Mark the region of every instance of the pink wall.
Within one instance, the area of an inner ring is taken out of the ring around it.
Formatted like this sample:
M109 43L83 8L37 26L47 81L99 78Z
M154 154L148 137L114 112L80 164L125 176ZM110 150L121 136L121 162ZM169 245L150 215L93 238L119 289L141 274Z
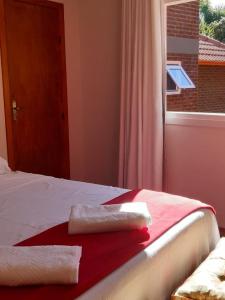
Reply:
M82 142L74 160L75 166L74 177L82 180L112 185L117 185L117 180L119 125L119 109L120 87L120 36L121 0L88 0L84 1L80 0L78 2L79 22L80 62L80 96L77 100L80 106L82 115L80 117L77 135L82 131ZM74 118L79 113L79 109L72 112ZM76 170L77 163L80 163L80 170ZM75 139L74 150L77 147Z
M224 116L201 116L195 115L194 117L182 118L175 120L167 120L166 131L166 160L165 164L166 187L166 191L173 194L181 195L201 200L210 204L216 208L218 221L220 226L225 228L225 143L225 120Z
M68 95L69 119L70 143L71 177L77 180L93 182L110 185L117 185L118 161L119 119L120 75L120 51L121 13L121 0L58 0L58 2L64 3L65 17L65 24L67 67Z

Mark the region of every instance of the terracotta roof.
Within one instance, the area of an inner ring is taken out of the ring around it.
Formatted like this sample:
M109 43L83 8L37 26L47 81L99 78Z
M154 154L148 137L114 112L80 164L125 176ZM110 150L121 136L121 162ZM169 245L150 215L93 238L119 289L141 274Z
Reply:
M200 63L202 62L209 63L225 64L225 44L211 38L201 35L199 37L199 61Z

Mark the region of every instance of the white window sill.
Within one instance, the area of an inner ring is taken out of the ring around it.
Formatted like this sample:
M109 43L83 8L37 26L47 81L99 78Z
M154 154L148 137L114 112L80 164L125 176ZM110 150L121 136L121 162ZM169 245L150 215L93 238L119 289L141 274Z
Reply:
M173 91L166 91L166 96L177 95L181 94L181 89L178 88L175 92L175 90Z
M167 111L165 115L165 124L168 125L190 126L209 127L220 127L225 128L225 114L219 113L205 113L185 112L179 112Z

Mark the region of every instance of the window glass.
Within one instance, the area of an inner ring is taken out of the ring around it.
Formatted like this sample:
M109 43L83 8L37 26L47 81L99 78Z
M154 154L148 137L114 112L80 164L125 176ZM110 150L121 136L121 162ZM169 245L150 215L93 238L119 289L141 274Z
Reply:
M195 87L191 80L186 73L182 67L177 65L178 66L172 65L168 65L167 67L167 71L174 82L177 86L177 87L182 89L187 88L193 88Z

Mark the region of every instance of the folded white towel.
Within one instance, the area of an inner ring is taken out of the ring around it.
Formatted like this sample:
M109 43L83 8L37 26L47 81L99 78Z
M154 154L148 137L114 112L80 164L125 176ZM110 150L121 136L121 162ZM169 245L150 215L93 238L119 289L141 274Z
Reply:
M109 205L98 205L94 206L88 205L76 205L72 206L69 220L69 224L68 228L69 234L85 233L104 232L111 231L130 230L143 228L148 226L151 222L151 217L148 210L146 203L142 202L132 202L130 203L117 204Z
M79 263L81 255L81 247L75 246L38 246L28 247L0 246L0 285L11 286L27 285L46 284L73 284L78 282Z

